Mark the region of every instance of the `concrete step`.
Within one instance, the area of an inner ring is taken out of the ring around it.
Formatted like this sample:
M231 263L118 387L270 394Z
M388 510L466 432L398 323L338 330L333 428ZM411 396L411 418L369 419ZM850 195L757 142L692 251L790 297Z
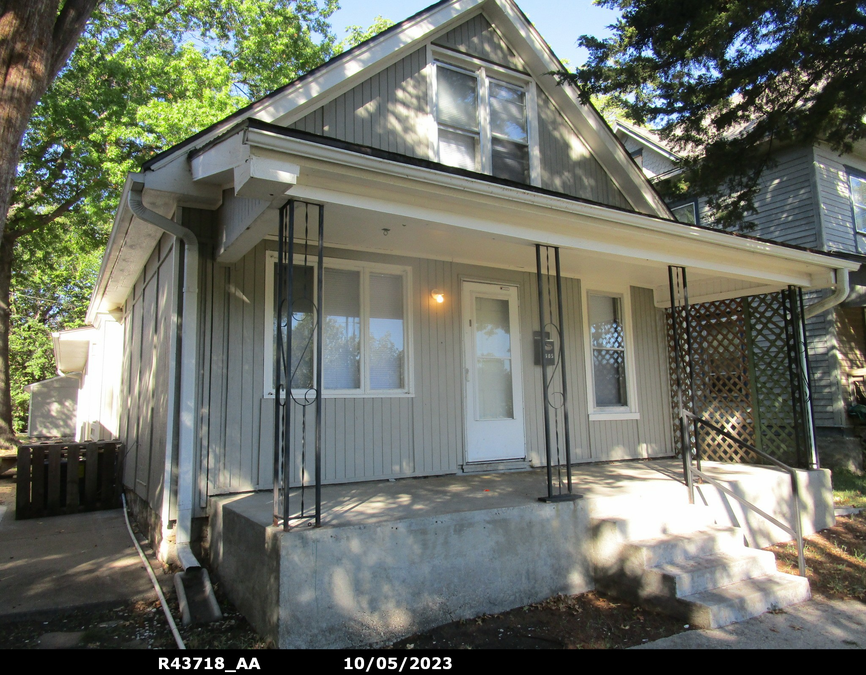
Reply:
M621 559L624 546L630 542L647 540L674 534L683 534L706 528L714 524L713 516L710 510L703 506L689 505L685 507L678 505L677 509L665 508L643 504L633 504L629 503L625 511L592 516L593 556L595 564L604 567Z
M623 554L626 559L637 563L644 568L649 568L722 552L740 551L745 548L742 532L737 528L713 525L703 529L681 534L674 534L628 543L624 546Z
M687 610L686 616L692 625L702 628L717 628L754 617L769 611L782 608L809 600L811 595L808 578L775 572L765 576L745 580L718 588L701 592L681 599Z
M743 532L737 528L712 525L684 532L667 532L658 536L628 541L629 534L653 529L670 530L688 526L689 516L672 523L660 518L654 527L643 523L650 517L642 513L635 524L624 522L617 518L600 519L594 524L595 578L598 590L678 616L698 627L718 627L756 616L769 610L805 601L811 597L808 581L804 578L777 573L773 553L745 547Z
M647 584L659 592L681 598L725 586L745 580L772 574L776 572L775 556L771 552L755 549L744 548L735 552L721 552L681 561L663 564L646 569Z

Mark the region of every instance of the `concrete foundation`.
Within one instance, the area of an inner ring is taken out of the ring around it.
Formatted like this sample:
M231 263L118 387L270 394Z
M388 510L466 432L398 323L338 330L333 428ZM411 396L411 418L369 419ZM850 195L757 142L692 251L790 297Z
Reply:
M257 628L284 648L347 648L386 642L451 621L511 609L556 595L581 593L594 587L585 543L590 529L586 503L534 504L510 508L455 513L364 525L283 532L277 527L250 527L241 514L248 506L239 501L214 500L213 516L222 523L223 535L214 566L221 579L232 577L232 599Z
M262 493L211 498L209 505L210 557L212 571L236 606L261 634L283 648L345 648L385 643L454 620L515 608L559 593L574 594L593 589L591 520L600 514L623 513L625 518L651 512L680 511L687 507L687 491L681 480L681 465L675 460L580 466L574 470L574 487L585 498L576 502L540 503L536 499L546 492L545 471L445 477L323 487L323 528L299 526L286 533L272 526L272 494ZM761 467L704 464L703 469L781 520L790 516L790 480L787 474ZM737 503L706 485L698 488L697 498L710 522L745 527L750 544L761 546L792 538L760 524L760 517L742 513ZM834 523L828 471L802 472L804 532L812 532Z
M861 475L864 468L864 447L860 436L866 432L866 427L861 425L834 430L835 431L816 429L816 442L821 466L830 470L845 469Z

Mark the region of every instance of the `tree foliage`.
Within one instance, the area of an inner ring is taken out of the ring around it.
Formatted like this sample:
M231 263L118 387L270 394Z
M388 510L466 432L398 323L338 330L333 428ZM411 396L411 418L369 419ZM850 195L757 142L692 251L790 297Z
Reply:
M23 141L2 245L15 252L9 263L11 276L10 375L16 429L22 430L27 414L26 384L55 375L49 332L81 325L125 176L150 156L184 139L324 62L348 43L338 44L327 20L338 4L331 0L107 0L95 10L68 63L36 105ZM387 27L379 19L370 30Z
M866 3L850 0L711 0L700 3L675 0L597 0L599 4L623 12L611 38L602 40L582 35L579 43L591 52L586 67L574 73L560 73L560 79L577 85L585 101L592 95L605 95L635 123L655 126L684 158L682 180L668 188L675 194L707 195L718 226L741 227L754 210L753 201L758 192L760 175L772 162L773 153L783 144L811 144L821 140L840 152L849 152L855 142L866 137L866 89L861 85L866 58Z

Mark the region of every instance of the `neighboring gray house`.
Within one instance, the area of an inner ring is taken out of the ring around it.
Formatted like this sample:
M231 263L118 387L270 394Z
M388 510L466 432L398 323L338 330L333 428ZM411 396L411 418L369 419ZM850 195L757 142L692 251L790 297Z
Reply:
M866 147L859 143L852 154L841 156L821 144L811 147L787 147L775 154L775 163L762 178L762 188L755 203L758 212L749 218L757 226L749 234L760 238L815 250L859 256L866 255ZM817 445L824 463L861 466L860 419L847 413L853 404L866 403L866 390L862 386L866 364L866 322L863 315L866 302L866 268L849 275L850 292L843 303L806 320L813 388L813 409ZM675 156L654 131L619 120L614 125L616 134L650 181L658 183L676 173ZM710 226L705 199L670 202L672 213L681 222ZM806 295L811 302L829 293Z

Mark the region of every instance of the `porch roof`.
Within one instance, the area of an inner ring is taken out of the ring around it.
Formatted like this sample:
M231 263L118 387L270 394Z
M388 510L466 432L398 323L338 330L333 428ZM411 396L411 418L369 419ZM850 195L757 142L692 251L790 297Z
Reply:
M169 217L175 205L198 204L195 195L229 187L226 200L242 200L247 219L220 225L216 233L218 262L235 263L263 239L277 235L278 209L289 197L325 205L325 246L455 261L502 268L535 270L534 243L561 247L563 275L600 283L614 279L619 283L654 288L657 306L668 305L667 265L683 266L689 270L690 298L697 302L775 291L789 285L818 290L835 285L835 270L857 270L859 262L842 257L624 210L527 185L257 121L245 120L191 155L185 176L172 174L167 168L145 174L145 204ZM122 303L161 231L134 218L123 199L90 311Z

